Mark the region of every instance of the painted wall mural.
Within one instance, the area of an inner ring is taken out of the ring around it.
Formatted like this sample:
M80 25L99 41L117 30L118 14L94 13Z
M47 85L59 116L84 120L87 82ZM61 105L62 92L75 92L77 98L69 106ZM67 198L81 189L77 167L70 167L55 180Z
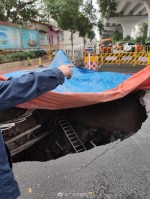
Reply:
M39 47L38 36L38 32L34 30L26 29L22 28L24 29L21 29L22 36L22 40L23 48L37 48Z
M15 27L11 26L0 25L0 47L1 49L16 48L21 48L21 41L20 32L20 28Z

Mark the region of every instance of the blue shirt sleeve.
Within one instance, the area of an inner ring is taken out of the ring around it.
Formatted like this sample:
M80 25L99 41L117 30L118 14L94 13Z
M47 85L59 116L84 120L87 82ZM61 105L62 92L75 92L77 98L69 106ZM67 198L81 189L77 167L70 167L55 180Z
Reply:
M9 166L7 154L5 149L4 142L1 131L0 132L0 199L15 199L19 197L20 195L20 191L18 185L18 184L14 178L14 175L10 167Z
M53 68L55 69L51 69L40 72L33 72L22 76L17 78L10 78L6 81L1 81L0 84L0 110L4 110L6 109L14 106L31 100L55 88L60 84L63 84L64 80L64 76L62 72L57 68Z

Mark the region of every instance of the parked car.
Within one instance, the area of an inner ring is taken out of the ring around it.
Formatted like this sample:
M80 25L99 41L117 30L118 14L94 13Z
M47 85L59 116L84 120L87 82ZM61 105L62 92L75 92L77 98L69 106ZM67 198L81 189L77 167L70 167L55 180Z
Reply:
M146 43L146 51L150 51L150 41L149 41L147 42Z
M134 52L136 47L136 44L133 42L129 42L124 44L124 50L123 48L124 52Z

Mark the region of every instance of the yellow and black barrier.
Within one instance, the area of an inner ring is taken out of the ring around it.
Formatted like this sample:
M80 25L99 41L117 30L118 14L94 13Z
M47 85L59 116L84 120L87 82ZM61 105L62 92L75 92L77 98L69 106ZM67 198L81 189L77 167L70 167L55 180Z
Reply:
M57 51L58 53L58 49L51 49L50 52L50 58L53 59L54 59L54 56L55 58Z
M137 54L134 52L121 52L123 53L119 53L119 64L117 65L126 64L130 64L134 65Z
M98 60L98 64L101 66L103 66L105 64L114 64L118 65L125 64L130 64L134 66L139 65L141 65L150 66L150 52L146 52L142 51L139 52L137 51L133 52L127 52L109 53L102 53L98 55L91 55L90 57L90 61L93 62L96 60L94 59ZM88 62L88 57L87 54L84 58L84 62Z

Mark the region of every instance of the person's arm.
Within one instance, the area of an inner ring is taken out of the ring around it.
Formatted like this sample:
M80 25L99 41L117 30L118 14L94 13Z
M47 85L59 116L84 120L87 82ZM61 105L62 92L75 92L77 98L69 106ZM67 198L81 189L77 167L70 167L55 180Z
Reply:
M57 68L49 70L46 70L42 72L33 72L22 76L17 78L10 78L6 81L1 81L0 84L0 110L3 110L14 106L31 100L47 92L48 91L52 90L58 86L59 84L63 84L65 75L68 79L72 77L72 70L68 67L70 66L62 66L58 68L60 69Z

